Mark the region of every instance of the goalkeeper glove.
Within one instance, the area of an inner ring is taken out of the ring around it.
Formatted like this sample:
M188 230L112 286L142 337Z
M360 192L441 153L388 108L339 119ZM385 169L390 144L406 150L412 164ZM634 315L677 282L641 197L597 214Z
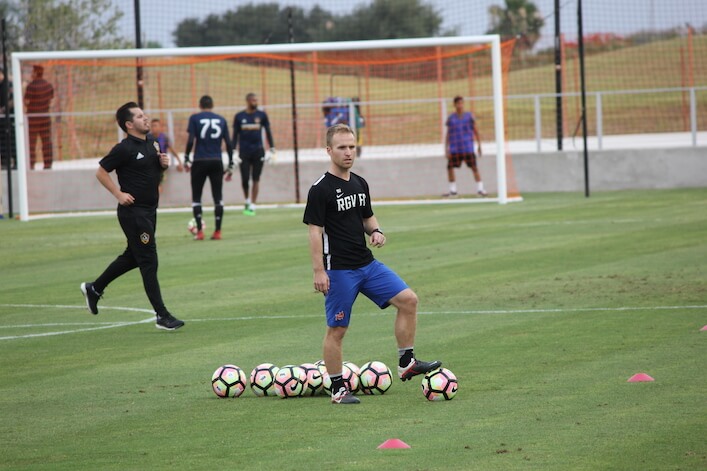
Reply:
M225 181L229 182L232 180L233 172L234 165L232 161L230 161L228 166L225 172Z
M191 168L191 160L190 162L189 154L185 154L184 159L184 168L185 172L189 173Z
M266 163L274 164L276 160L276 149L272 146L266 153L264 156L261 160L265 162Z

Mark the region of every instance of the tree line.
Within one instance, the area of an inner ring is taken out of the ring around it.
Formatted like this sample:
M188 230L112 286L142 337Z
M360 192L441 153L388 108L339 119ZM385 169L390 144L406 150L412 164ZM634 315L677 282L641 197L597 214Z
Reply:
M444 29L442 17L431 0L372 0L360 4L349 13L337 14L318 6L305 10L301 7L282 5L274 1L267 3L249 3L220 14L212 14L203 19L189 18L178 23L172 34L178 47L282 43L290 42L288 15L292 15L293 34L295 42L321 42L349 40L391 39L458 35L458 28ZM124 13L113 0L0 0L0 16L7 19L8 50L14 51L108 49L135 47L132 38L122 36L119 25ZM498 0L503 6L493 5L488 10L490 28L485 33L498 33L505 37L522 36L521 46L530 49L539 37L544 20L531 0ZM155 41L146 41L146 47L163 47Z
M177 47L285 43L290 42L288 15L292 15L293 34L295 42L320 42L350 40L409 38L448 35L455 35L457 30L442 30L442 16L433 7L421 0L375 0L368 4L359 5L349 14L335 14L319 6L307 11L299 7L290 7L273 2L264 4L247 4L220 14L212 14L201 20L192 18L181 21L172 33Z

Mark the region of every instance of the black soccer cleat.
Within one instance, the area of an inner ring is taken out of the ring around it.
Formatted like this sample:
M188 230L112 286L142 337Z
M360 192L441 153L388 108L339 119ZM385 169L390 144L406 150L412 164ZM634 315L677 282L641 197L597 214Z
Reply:
M156 328L170 331L175 330L183 326L184 322L176 318L168 312L161 316L159 314L156 319Z
M93 283L87 282L83 282L80 286L81 291L84 296L88 309L92 314L97 315L98 311L97 303L102 296L102 293L97 293L94 288Z
M433 371L441 367L442 362L437 360L430 362L421 361L413 358L406 368L398 366L398 373L400 378L403 382L411 379L415 376Z

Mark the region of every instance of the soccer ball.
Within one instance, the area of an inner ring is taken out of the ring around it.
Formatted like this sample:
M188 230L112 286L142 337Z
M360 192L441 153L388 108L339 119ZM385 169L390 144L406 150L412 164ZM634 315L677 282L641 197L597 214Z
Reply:
M358 366L353 363L348 361L344 361L343 364L342 374L344 382L348 390L352 393L356 393L359 389L359 374L360 370Z
M262 363L253 369L250 376L250 385L253 392L257 397L270 396L277 396L274 387L274 382L275 376L280 369L272 363Z
M314 396L320 393L322 389L323 385L323 380L321 372L316 364L306 363L299 366L304 370L307 380L302 396Z
M422 391L425 397L430 401L449 400L454 398L458 389L458 384L456 376L449 370L445 368L440 368L426 374L422 381Z
M246 388L246 377L243 371L237 366L229 364L219 367L212 376L212 387L215 394L220 397L238 397L243 393Z
M326 366L323 360L318 360L315 364L319 370L322 380L322 387L319 394L326 395L331 395L331 380L329 376L327 371Z
M301 367L294 365L287 365L282 367L281 367L275 376L274 383L274 388L277 395L282 398L302 396L307 380L307 374Z
M187 227L189 232L195 236L198 232L197 223L195 218L192 218L188 223ZM206 224L205 219L202 218L202 231L206 231Z
M383 394L391 387L393 380L392 374L389 368L383 363L379 361L372 361L364 364L361 368L359 375L360 388L363 393L369 395L376 395Z
M344 361L342 367L342 376L347 389L352 393L358 392L359 387L359 370L358 366L348 361ZM331 380L326 368L326 364L321 360L316 363L321 373L323 386L322 391L323 394L331 394Z

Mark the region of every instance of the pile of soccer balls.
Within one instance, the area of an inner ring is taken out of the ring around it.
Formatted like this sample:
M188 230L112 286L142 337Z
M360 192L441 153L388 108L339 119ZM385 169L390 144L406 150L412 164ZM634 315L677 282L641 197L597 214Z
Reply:
M217 396L235 398L244 394L248 382L254 394L259 397L274 396L285 398L331 394L331 382L324 363L322 360L315 363L305 363L301 365L287 365L279 367L271 363L262 363L253 369L248 380L244 371L236 365L229 364L219 367L212 376L212 389ZM342 373L344 382L349 390L354 393L361 392L367 395L380 395L388 391L394 381L391 370L381 361L369 361L360 368L352 362L344 361ZM422 381L422 392L429 401L451 400L457 393L457 379L452 372L443 367L425 375Z

